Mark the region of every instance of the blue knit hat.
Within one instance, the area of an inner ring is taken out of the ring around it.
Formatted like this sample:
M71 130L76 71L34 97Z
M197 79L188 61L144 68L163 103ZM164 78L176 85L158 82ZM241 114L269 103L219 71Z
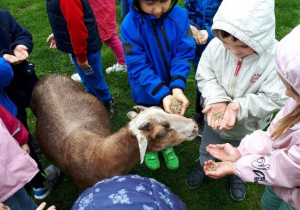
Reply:
M0 57L0 88L3 88L9 85L13 77L13 71L10 65L4 58Z
M85 190L77 199L73 205L72 210L94 210L98 209L119 210L123 209L138 210L163 210L174 209L183 210L187 209L185 205L178 196L173 194L169 188L152 178L142 177L138 175L122 175L100 181L93 186Z

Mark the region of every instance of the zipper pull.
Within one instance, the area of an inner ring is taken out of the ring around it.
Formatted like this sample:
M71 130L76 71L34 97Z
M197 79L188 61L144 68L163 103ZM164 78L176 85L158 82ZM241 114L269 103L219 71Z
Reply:
M235 76L237 76L241 67L242 63L242 60L239 60L237 63L236 69L234 75Z

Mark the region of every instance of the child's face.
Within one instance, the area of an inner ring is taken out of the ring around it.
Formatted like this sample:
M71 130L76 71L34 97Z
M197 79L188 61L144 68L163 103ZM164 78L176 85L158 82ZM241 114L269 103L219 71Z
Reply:
M285 93L288 97L292 97L297 103L299 106L300 104L300 96L296 93L288 82L286 82L286 80L281 77L283 76L279 75L280 78L284 85L285 85L286 89Z
M158 18L160 18L162 14L163 14L169 9L171 2L171 0L165 0L151 1L147 1L139 0L140 7L144 13L149 14L156 16Z
M242 58L255 52L254 50L244 43L242 41L238 40L234 41L232 38L232 36L230 36L223 38L224 37L220 37L220 38L223 43L224 47L230 51L231 53L237 57Z

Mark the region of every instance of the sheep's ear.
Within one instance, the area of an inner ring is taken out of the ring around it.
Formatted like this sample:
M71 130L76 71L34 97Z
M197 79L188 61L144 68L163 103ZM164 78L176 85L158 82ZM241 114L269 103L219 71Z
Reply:
M138 114L136 112L132 111L131 111L127 113L127 117L131 120L135 118Z
M140 105L138 105L133 107L136 111L140 112L148 108Z
M148 130L150 126L150 122L145 122L141 124L138 128L140 130Z
M148 143L148 141L144 136L140 136L140 138L138 138L138 142L140 153L140 163L142 164L144 160L145 155Z

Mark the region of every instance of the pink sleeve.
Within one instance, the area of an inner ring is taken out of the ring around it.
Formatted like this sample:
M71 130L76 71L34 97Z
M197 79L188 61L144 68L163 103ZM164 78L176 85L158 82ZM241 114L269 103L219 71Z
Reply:
M248 182L252 182L266 185L279 186L289 188L294 188L300 186L300 145L295 145L287 149L287 148L275 150L269 154L265 155L253 154L244 156L238 160L235 164L235 174L241 177L244 181Z

